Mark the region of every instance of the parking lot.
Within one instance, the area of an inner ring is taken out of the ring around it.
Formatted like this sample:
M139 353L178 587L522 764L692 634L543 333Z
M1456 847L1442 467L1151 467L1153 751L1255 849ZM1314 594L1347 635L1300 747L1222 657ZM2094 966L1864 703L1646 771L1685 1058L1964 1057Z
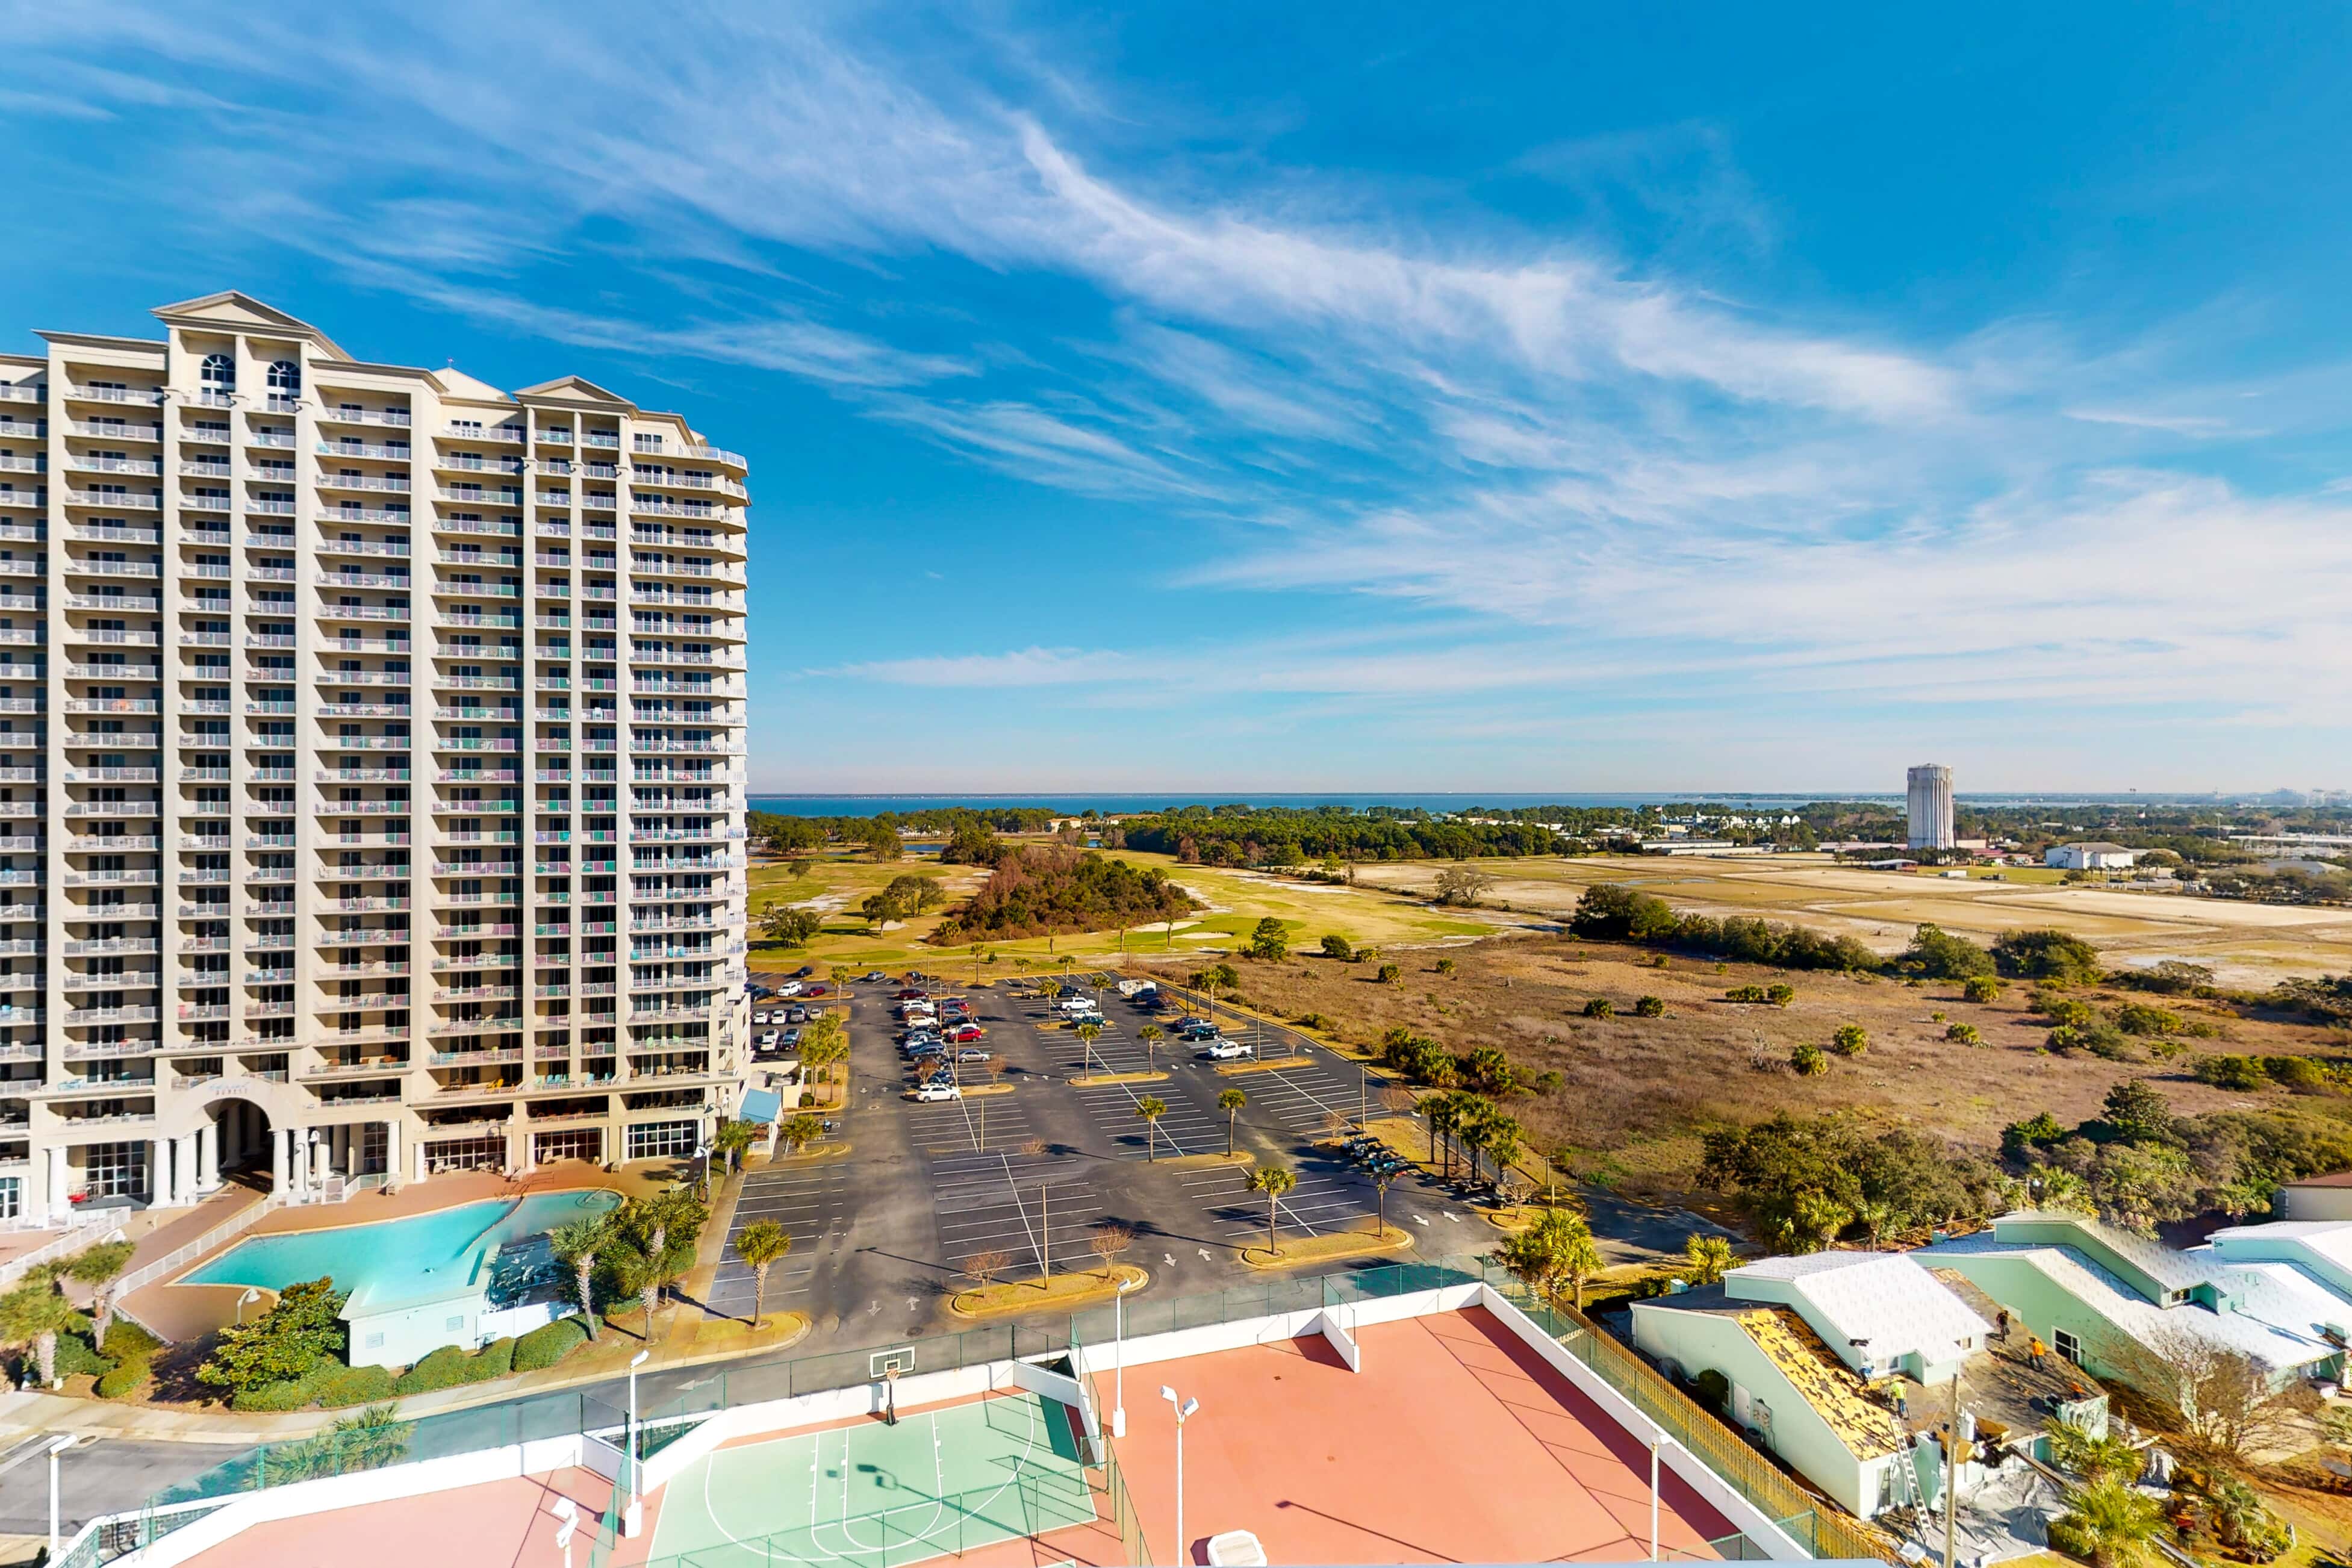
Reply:
M1151 1269L1155 1290L1202 1291L1243 1277L1235 1249L1263 1239L1265 1199L1248 1190L1246 1167L1153 1171L1137 1104L1149 1096L1165 1102L1150 1152L1158 1160L1225 1152L1229 1128L1217 1096L1239 1089L1238 1147L1294 1171L1299 1184L1280 1202L1281 1233L1294 1237L1370 1226L1379 1194L1367 1174L1319 1143L1334 1114L1353 1120L1367 1092L1360 1070L1313 1046L1302 1067L1223 1075L1192 1043L1165 1037L1149 1053L1136 1033L1149 1022L1172 1033L1176 1014L1145 1012L1105 985L1099 1035L1090 1050L1032 982L1006 981L982 988L928 983L935 997L966 997L992 1060L957 1066L966 1088L992 1083L1000 1092L922 1102L908 1094L916 1076L901 1052L892 980L850 986L851 1105L841 1131L852 1152L836 1163L781 1167L751 1177L734 1226L775 1217L794 1234L794 1251L771 1273L770 1304L809 1311L822 1333L856 1345L882 1333L930 1331L943 1300L971 1283L970 1266L982 1254L1003 1254L1005 1279L1032 1278L1047 1258L1056 1273L1099 1266L1088 1245L1099 1223L1115 1220L1134 1233L1131 1260ZM1409 1179L1390 1191L1388 1214L1438 1253L1481 1244L1484 1227L1465 1230L1445 1194ZM735 1315L750 1311L751 1276L730 1258L714 1288L714 1305ZM1076 1076L1144 1070L1149 1063L1168 1076L1150 1082L1080 1085ZM1265 1027L1268 1052L1301 1049L1291 1031Z
M751 1272L734 1254L733 1242L749 1225L768 1219L782 1225L793 1237L793 1250L771 1269L764 1300L771 1310L794 1308L808 1295L830 1248L846 1227L849 1211L847 1165L835 1160L815 1164L752 1171L748 1174L730 1225L730 1247L716 1276L707 1304L709 1310L730 1317L749 1318L754 1307L754 1282Z
M1094 1226L1105 1217L1104 1192L1090 1176L1089 1163L1077 1155L1025 1152L998 1149L940 1156L931 1164L932 1196L944 1262L960 1273L968 1271L973 1259L985 1252L1004 1258L1003 1273L1018 1277L1046 1269L1095 1265L1087 1245Z

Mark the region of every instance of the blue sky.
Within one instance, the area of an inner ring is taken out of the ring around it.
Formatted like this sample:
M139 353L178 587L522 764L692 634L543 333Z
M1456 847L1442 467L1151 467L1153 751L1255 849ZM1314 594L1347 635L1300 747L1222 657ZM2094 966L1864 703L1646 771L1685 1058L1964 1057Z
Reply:
M1965 790L2352 785L2352 489L2348 32L2343 8L2020 7L1948 15L1717 6L616 6L0 5L13 66L0 88L16 195L0 268L12 326L147 332L151 305L236 286L315 321L363 357L461 366L508 386L573 371L681 413L753 463L754 786L777 789L1897 789L1906 763L1948 761Z

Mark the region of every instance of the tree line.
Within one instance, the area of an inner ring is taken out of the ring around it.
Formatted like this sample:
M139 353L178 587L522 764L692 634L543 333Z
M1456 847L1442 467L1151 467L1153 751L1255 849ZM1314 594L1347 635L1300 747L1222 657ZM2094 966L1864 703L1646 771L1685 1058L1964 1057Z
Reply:
M1192 807L1127 819L1115 830L1124 847L1170 855L1181 862L1218 865L1286 867L1318 861L1385 861L1559 854L1572 847L1572 840L1532 822L1476 823L1395 811L1362 812L1342 807L1289 808Z
M1177 919L1193 910L1193 900L1159 868L1143 868L1066 845L1019 846L1000 857L987 881L963 904L950 911L928 940L942 946L1133 926Z

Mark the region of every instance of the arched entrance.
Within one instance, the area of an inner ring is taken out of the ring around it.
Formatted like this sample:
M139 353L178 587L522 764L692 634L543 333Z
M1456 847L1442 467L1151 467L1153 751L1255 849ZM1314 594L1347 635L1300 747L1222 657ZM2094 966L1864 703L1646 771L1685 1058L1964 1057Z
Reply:
M210 1107L211 1134L216 1142L218 1171L224 1180L238 1175L257 1176L266 1187L272 1173L273 1133L270 1121L260 1103L243 1098L224 1098Z

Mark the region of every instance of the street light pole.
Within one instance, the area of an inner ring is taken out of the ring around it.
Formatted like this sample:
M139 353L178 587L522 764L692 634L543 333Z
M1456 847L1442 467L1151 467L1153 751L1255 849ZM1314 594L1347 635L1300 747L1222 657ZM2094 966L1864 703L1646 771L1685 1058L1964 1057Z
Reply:
M1126 1415L1123 1400L1123 1299L1125 1294L1139 1282L1131 1279L1123 1279L1118 1283L1115 1300L1115 1405L1112 1422L1112 1434L1114 1437L1123 1438L1126 1431Z
M1189 1546L1183 1521L1183 1428L1187 1419L1200 1409L1197 1398L1186 1399L1180 1404L1173 1387L1163 1385L1160 1395L1169 1402L1175 1412L1176 1428L1175 1458L1175 1526L1178 1539L1177 1562L1189 1562Z
M633 1538L640 1531L642 1520L642 1500L639 1493L637 1385L637 1369L649 1359L650 1350L640 1350L628 1364L628 1393L629 1404L625 1457L629 1483L629 1501L625 1523L625 1534Z
M49 1475L49 1520L47 1562L57 1563L60 1550L60 1480L59 1458L63 1452L74 1447L79 1440L79 1435L69 1434L59 1436L52 1441L47 1449Z

